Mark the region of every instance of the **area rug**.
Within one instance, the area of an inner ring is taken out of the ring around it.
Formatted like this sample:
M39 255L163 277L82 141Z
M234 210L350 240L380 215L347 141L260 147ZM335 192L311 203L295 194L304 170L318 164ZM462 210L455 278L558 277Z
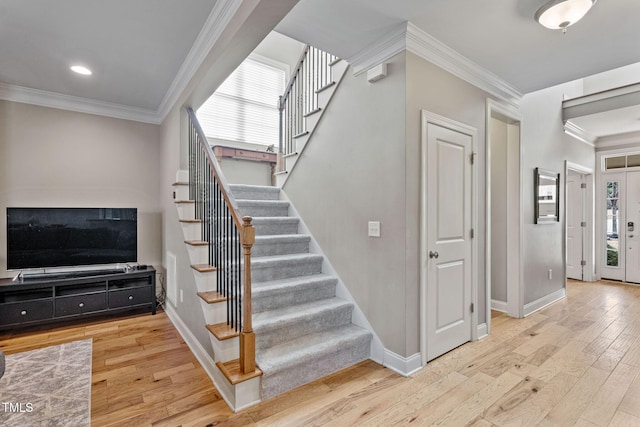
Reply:
M0 380L0 426L90 426L91 383L92 339L87 339L6 356L6 373Z

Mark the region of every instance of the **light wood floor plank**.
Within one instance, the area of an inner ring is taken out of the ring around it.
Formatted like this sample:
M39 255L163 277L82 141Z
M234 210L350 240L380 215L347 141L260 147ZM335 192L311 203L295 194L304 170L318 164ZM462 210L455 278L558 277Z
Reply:
M302 426L384 426L392 424L493 427L513 425L566 426L640 426L640 287L610 282L588 283L568 281L567 298L523 319L513 319L502 313L492 312L492 334L485 339L462 346L428 363L425 368L406 378L371 361L366 361L237 413L231 411L167 317L161 310L155 317L145 311L25 330L0 332L0 348L9 354L87 338L93 338L92 385L92 426Z

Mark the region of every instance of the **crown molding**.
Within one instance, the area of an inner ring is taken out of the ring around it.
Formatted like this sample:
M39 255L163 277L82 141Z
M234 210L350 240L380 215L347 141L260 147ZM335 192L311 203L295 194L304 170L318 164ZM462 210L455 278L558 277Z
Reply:
M158 114L160 121L164 120L190 81L233 17L243 2L240 0L218 0L207 19L203 27L163 99L158 109Z
M144 109L52 92L0 83L0 99L78 112L98 115L153 124L161 124L186 87L242 3L242 0L220 0L216 3L197 38L176 75L157 110Z
M467 82L512 105L518 107L523 94L501 78L460 54L413 24L409 22L407 23L406 50L411 52L436 65Z
M347 58L344 58L346 62L352 65L355 76L365 73L367 70L388 60L406 49L406 45L407 23L403 24L392 29L375 43Z
M415 54L469 83L481 89L512 106L518 107L523 96L518 90L496 75L480 66L457 52L411 23L407 22L394 28L372 45L345 59L354 68L354 75L358 75L377 65L386 61L395 55L405 50Z
M156 124L162 123L156 111L133 107L85 98L18 86L0 83L0 99L16 102L30 104L59 109L104 116L120 119Z
M633 145L637 147L640 143L640 131L630 132L621 134L605 136L598 138L596 142L596 146L598 149L602 149L626 145Z
M585 130L568 120L564 122L564 130L566 134L586 144L591 147L595 147L596 142L598 139L598 137L591 134Z

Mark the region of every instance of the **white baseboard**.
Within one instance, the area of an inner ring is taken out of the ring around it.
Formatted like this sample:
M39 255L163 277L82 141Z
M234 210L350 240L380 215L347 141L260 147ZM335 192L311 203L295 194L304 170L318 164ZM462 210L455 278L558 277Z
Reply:
M403 376L407 377L416 372L422 368L421 359L421 354L417 353L406 358L395 353L387 349L384 349L384 353L383 366L384 366L394 371Z
M385 358L387 350L364 314L335 269L307 226L299 213L295 208L285 191L281 189L280 194L280 199L290 202L290 216L296 216L299 220L299 233L310 235L309 252L321 255L323 256L322 272L337 278L338 282L336 288L336 296L352 303L354 307L352 314L352 323L367 330L372 334L372 338L370 352L370 359L385 366ZM404 375L402 372L398 372Z
M228 396L227 393L232 391L230 387L222 387L226 381L223 375L217 367L214 361L179 316L171 304L165 304L163 307L169 318L191 351L212 381L215 387L230 408L236 412L246 407L251 406L259 401L249 404L244 404L242 408L235 408L235 396Z
M505 313L507 313L507 302L498 300L491 299L491 309L497 311Z
M482 339L488 336L488 327L487 323L483 323L483 324L478 325L477 329L478 333L477 332L478 340L481 339Z
M561 299L566 297L566 290L567 289L563 288L559 290L550 294L530 303L526 304L524 307L524 315L525 317L537 311L542 309L551 304Z

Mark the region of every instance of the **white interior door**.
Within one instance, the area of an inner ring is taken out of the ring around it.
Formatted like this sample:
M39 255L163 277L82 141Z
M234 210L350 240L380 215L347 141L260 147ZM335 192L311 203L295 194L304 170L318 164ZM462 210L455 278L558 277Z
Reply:
M567 253L567 268L566 273L568 278L579 280L583 280L583 248L584 234L582 224L585 220L584 215L584 189L582 185L584 181L584 175L570 171L567 177L567 204L566 209L567 245L566 249Z
M431 360L471 339L471 298L472 282L471 274L472 252L471 234L472 176L471 170L472 136L433 124L428 122L427 129L426 148L427 152L426 191L425 199L426 203L426 246L427 308L427 360Z

